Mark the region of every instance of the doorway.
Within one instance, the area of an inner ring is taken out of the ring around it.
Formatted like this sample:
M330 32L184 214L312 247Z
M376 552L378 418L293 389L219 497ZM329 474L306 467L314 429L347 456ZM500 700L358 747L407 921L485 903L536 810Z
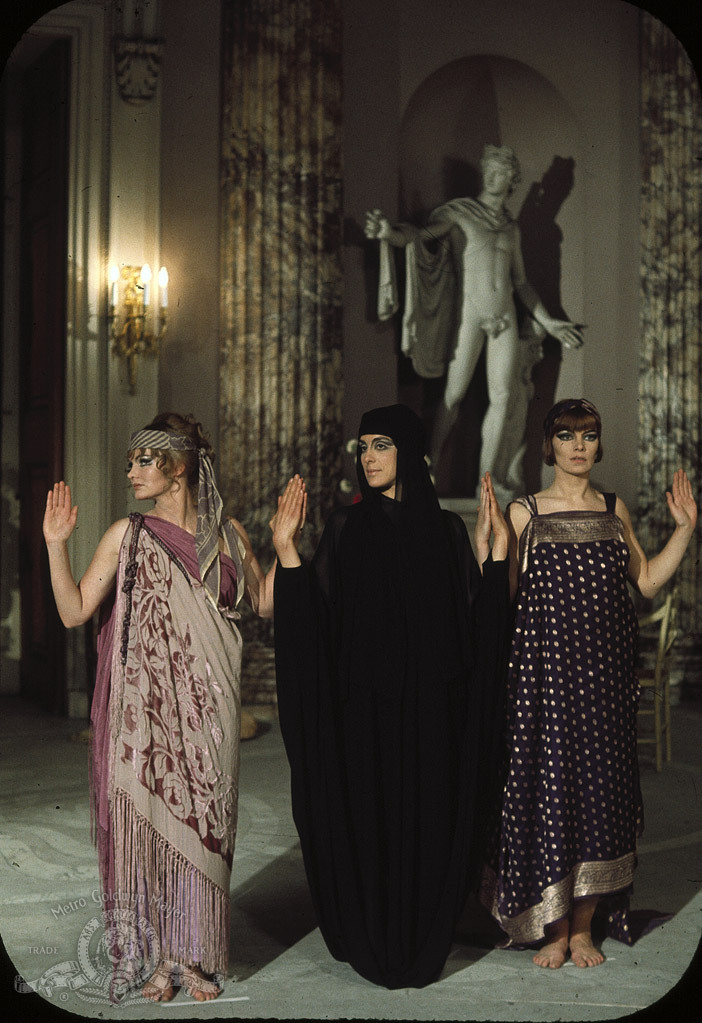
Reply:
M48 488L63 475L64 447L64 392L66 337L66 281L70 41L60 38L49 42L22 73L20 117L21 179L18 325L19 349L19 583L21 607L21 643L20 684L22 696L38 704L44 713L65 713L65 633L55 609L42 530L42 522Z

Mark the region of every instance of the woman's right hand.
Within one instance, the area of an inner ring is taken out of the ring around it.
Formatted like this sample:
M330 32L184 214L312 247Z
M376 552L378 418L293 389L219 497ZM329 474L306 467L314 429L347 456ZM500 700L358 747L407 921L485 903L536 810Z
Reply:
M54 484L53 489L48 492L43 524L43 533L47 546L66 542L76 526L78 506L72 506L71 491L69 485L62 481Z
M276 550L281 560L292 551L296 552L299 544L300 536L306 518L307 496L304 480L297 473L288 483L282 496L278 497L278 508L270 523L273 534L273 542Z

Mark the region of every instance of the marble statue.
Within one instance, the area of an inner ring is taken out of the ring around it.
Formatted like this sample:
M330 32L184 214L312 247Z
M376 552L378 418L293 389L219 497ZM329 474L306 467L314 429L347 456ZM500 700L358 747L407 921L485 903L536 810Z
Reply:
M380 280L377 311L381 320L390 317L399 307L391 247L405 247L407 272L401 349L411 358L416 372L426 378L446 376L445 390L435 418L430 455L434 471L484 347L487 343L486 366L489 405L481 429L480 476L489 470L499 496L513 496L519 474L516 464L521 457L524 428L535 348L534 342L548 333L568 348L578 348L583 344L582 329L572 322L551 317L525 275L518 227L504 203L520 179L519 163L511 147L486 145L481 162L483 188L477 198L456 198L433 210L425 227L403 224L391 225L379 209L368 211L365 223L366 238L380 240ZM531 346L520 342L514 298L516 292L535 322L527 331Z

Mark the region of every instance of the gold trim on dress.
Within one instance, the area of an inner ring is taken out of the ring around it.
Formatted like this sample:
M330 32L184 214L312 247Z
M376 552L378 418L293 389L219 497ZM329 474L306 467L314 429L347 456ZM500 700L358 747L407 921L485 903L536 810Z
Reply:
M545 927L567 915L570 911L574 899L589 896L610 894L625 889L632 883L637 853L631 852L615 860L582 862L575 865L568 875L555 884L544 888L540 902L512 918L501 915L497 903L497 877L492 868L484 865L480 893L480 900L508 935L508 939L498 947L505 948L515 945L536 943L544 938Z
M528 552L540 544L551 543L582 543L615 540L624 541L623 526L621 520L613 513L582 510L577 512L560 512L547 515L533 515L526 525L519 539L519 551L520 573L525 574L528 564Z

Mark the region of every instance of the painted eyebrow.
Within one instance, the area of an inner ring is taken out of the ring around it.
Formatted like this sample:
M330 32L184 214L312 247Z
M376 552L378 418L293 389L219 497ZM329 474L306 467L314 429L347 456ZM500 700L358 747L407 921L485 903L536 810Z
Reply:
M379 436L374 438L371 444L374 445L378 443L384 443L394 445L394 443L391 438L383 436ZM369 446L365 441L359 440L359 446L366 448Z

